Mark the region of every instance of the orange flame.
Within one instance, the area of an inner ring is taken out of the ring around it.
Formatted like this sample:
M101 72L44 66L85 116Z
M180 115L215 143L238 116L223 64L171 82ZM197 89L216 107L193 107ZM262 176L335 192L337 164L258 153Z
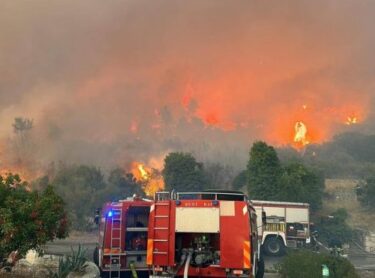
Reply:
M154 168L149 167L141 163L136 162L132 162L132 169L131 171L134 176L136 180L142 184L143 189L147 196L152 196L158 191L163 190L165 186L164 184L164 180L162 176L160 171Z
M25 168L21 167L8 167L4 168L0 168L0 176L2 176L4 178L11 174L16 175L16 174L20 177L22 181L31 181L43 175L41 172L37 172L33 171L33 172Z
M325 107L313 101L301 102L287 106L288 111L285 112L286 107L275 107L275 117L268 119L265 118L257 128L260 134L265 134L264 139L274 145L291 145L298 149L312 143L319 144L331 140L333 135L338 132L342 132L347 128L344 126L350 127L365 121L369 112L368 108L365 103L356 102L341 104L341 106L333 106Z
M353 125L358 123L359 122L357 117L355 116L348 116L345 123L347 125Z
M10 174L14 172L12 171L11 171L8 169L0 169L0 176L5 177Z
M145 170L145 166L143 164L139 164L137 168L138 168L139 173L142 180L146 181L149 180L150 176L148 172Z
M307 138L307 128L305 124L301 121L299 121L295 123L295 129L294 142L303 146L304 146L310 143L309 142Z

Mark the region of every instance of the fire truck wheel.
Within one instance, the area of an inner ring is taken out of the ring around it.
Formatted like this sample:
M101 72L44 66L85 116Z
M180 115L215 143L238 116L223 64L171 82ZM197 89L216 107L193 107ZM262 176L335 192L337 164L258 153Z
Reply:
M99 265L99 250L97 246L94 250L93 255L93 261L98 267Z
M267 255L272 256L280 256L284 254L285 250L285 246L283 242L280 238L274 237L270 237L268 238L267 238L264 244L264 248Z

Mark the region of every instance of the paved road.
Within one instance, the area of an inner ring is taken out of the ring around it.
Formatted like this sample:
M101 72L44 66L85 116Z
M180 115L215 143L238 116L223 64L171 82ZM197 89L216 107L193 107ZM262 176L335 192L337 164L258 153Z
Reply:
M91 233L89 234L74 234L68 238L63 240L56 240L45 245L44 248L46 254L59 255L64 255L71 254L71 249L77 250L79 244L86 252L86 257L91 260L93 252L97 244L97 233Z

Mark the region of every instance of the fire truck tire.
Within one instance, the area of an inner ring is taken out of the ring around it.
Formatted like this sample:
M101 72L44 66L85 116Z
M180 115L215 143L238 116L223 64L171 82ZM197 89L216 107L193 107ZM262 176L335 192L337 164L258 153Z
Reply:
M93 255L93 261L98 267L99 265L99 250L97 246L94 250Z
M265 268L265 264L264 259L262 253L262 251L259 258L259 259L257 263L257 270L255 278L263 278L264 276Z
M283 239L278 238L273 236L274 237L269 237L265 240L264 245L264 249L266 254L270 256L280 256L284 254L285 252L285 246L282 240Z

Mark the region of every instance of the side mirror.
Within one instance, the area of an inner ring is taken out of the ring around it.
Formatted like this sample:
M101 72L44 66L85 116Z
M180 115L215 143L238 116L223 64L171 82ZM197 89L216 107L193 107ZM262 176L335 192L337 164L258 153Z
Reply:
M94 221L96 225L99 225L100 217L100 209L96 209L95 214Z
M263 209L262 212L262 225L266 225L267 222L267 218L266 213Z

